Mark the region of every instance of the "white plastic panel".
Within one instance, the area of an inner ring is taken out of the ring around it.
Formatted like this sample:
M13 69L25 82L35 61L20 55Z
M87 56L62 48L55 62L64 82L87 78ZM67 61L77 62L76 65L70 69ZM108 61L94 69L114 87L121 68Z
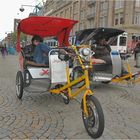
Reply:
M28 68L29 71L33 79L34 78L49 78L50 77L49 74L49 68ZM43 74L44 73L46 74Z
M50 55L49 57L50 63L49 63L51 75L51 83L56 83L67 82L66 71L66 62L65 61L61 61L58 57L58 55Z
M120 54L116 51L112 51L111 54L112 63L113 69L112 74L115 75L120 75L122 70L122 61L120 57Z

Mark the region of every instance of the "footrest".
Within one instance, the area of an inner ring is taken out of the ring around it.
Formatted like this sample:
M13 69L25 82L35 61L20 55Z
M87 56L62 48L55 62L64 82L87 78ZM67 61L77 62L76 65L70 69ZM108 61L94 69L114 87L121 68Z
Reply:
M112 74L102 73L94 73L93 76L92 80L95 81L111 81L113 76Z

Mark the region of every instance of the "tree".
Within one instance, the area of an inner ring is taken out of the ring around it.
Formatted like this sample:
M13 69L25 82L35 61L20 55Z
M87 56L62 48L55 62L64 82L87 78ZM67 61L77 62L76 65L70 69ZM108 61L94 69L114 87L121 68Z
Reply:
M15 45L17 41L17 32L13 32L12 35L12 42L14 46L15 46ZM27 36L23 33L21 33L20 36L20 42L26 42L27 40Z

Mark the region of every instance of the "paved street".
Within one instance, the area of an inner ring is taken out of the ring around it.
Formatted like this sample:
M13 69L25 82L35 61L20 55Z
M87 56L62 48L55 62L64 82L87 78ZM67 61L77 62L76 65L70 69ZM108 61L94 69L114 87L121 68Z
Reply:
M18 67L17 56L8 56L3 60L0 54L0 139L44 139L48 138L53 139L92 139L88 135L85 129L83 124L81 115L80 104L75 100L73 100L67 105L64 104L61 96L52 95L48 93L29 93L25 92L22 100L17 99L15 91L15 78ZM104 113L105 117L105 130L102 137L99 139L140 139L140 82L134 87L130 87L121 85L109 84L110 85L101 84L97 85L95 89L95 95L99 100L103 108ZM134 65L133 61L131 60L132 65ZM78 98L81 99L80 95Z

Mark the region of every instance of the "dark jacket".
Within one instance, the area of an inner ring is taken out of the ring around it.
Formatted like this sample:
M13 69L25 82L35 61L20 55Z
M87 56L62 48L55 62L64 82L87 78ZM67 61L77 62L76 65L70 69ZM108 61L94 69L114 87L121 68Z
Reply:
M110 64L111 62L111 58L110 54L111 50L110 46L108 45L103 46L97 45L97 47L94 47L93 50L95 53L94 57L98 59L102 59L103 60L107 63Z
M134 59L136 59L136 54L139 53L140 53L140 42L138 43L137 44L134 50Z

